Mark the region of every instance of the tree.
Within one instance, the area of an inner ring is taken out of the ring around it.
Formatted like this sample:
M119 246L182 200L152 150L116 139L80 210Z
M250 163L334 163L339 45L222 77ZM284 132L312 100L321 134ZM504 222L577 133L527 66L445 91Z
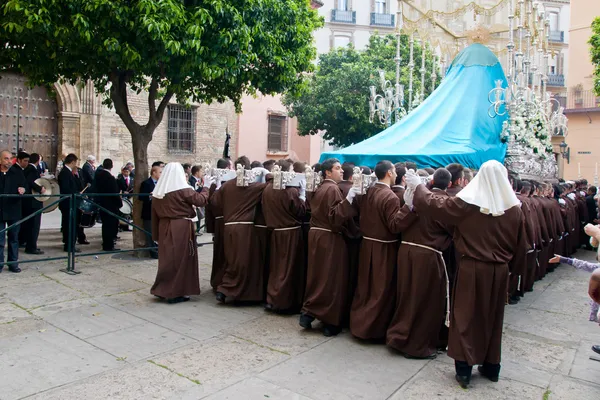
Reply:
M373 85L379 88L378 70L385 70L386 78L394 84L396 67L395 61L396 51L396 39L394 35L381 36L373 35L365 51L356 51L351 47L335 49L320 56L316 73L306 77L304 90L297 94L285 94L283 101L291 116L297 117L299 134L303 136L324 132L324 139L336 146L347 146L364 140L378 133L385 128L378 120L369 123L369 86ZM409 72L408 64L409 56L409 36L401 34L401 77L400 82L405 88L405 108L408 102ZM422 56L422 48L415 42L414 49L413 94L416 98L421 89L420 71ZM427 49L426 57L425 97L429 96L431 89L431 75L433 59L431 52Z
M311 33L323 23L307 0L17 0L9 0L0 5L0 43L4 43L0 57L0 64L25 74L32 85L48 85L60 80L72 82L92 80L97 91L105 96L105 103L113 106L131 134L136 170L136 191L148 174L147 148L169 102L173 98L182 103L232 100L238 111L243 93L273 94L288 91L294 94L302 81L302 72L311 70L316 53ZM135 121L130 112L127 95L128 88L140 93L147 90L149 117L143 125ZM144 247L144 237L136 229L133 242L136 247ZM141 226L141 207L134 206L134 221Z
M596 17L592 24L592 30L593 34L589 40L592 64L594 65L594 88L597 96L600 96L600 17Z

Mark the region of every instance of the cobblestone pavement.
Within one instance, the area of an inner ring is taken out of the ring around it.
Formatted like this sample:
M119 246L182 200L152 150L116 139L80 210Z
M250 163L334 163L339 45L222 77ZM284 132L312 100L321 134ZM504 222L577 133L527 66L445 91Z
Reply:
M491 383L474 372L471 389L462 391L454 381L452 360L444 354L431 361L408 360L378 344L366 344L353 339L347 331L335 338L325 338L318 330L304 331L298 326L297 316L279 316L266 313L261 307L216 304L209 282L212 246L203 246L199 250L202 294L185 303L169 305L159 301L148 293L155 276L157 262L124 255L105 255L78 259L76 268L83 273L73 276L58 271L65 266L63 261L21 265L23 272L16 275L5 270L0 275L0 399L201 399L398 399L600 399L600 362L591 360L591 344L600 344L600 326L588 321L587 274L563 265L543 280L518 305L507 307L501 377L499 383ZM40 246L50 256L61 255L62 244L57 230L43 230ZM100 250L100 230L92 229L87 232L92 245L84 247L85 251ZM130 233L121 233L123 246L131 245ZM579 257L592 261L593 253L581 251Z

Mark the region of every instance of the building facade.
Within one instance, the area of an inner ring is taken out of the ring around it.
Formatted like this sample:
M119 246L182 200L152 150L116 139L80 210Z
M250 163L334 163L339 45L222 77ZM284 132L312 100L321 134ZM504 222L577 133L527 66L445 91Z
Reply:
M566 143L562 147L564 155L560 157L560 165L565 179L575 179L581 177L597 183L597 165L600 152L600 99L593 91L593 67L590 57L590 49L588 41L592 34L591 25L594 18L600 16L600 2L593 0L577 0L570 3L570 25L569 29L568 68L566 83L566 90L562 95L561 101L565 109L565 113L568 118L568 136L564 138L557 138Z
M114 174L124 164L133 160L132 143L130 133L112 107L105 106L91 84L71 85L56 82L50 90L40 87L28 88L25 76L4 71L0 76L0 148L15 153L19 148L41 154L49 166L51 172L62 154L74 153L83 160L92 153L100 162L105 158L111 158L115 164ZM162 122L155 131L148 150L150 164L156 160L194 163L213 162L222 155L227 130L231 135L230 149L232 158L237 156L238 120L232 103L208 105L194 103L190 107L179 105L174 100L167 108ZM130 91L127 96L131 114L138 123L144 124L148 117L147 94Z

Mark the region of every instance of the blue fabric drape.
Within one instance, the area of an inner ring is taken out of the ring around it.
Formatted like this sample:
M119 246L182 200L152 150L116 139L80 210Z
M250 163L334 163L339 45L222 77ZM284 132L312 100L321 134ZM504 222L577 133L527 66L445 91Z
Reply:
M430 167L437 168L456 162L470 168L478 169L483 162L493 159L503 163L507 146L500 141L501 126L508 116L491 118L488 114L489 103L488 94L496 86L495 81L502 80L502 86L506 88L506 79L501 65L496 56L486 47L480 44L473 44L464 50L457 56L440 85L421 105L400 121L378 134L362 142L337 151L322 153L320 161L333 157L359 165L374 166L379 160L389 160L393 162L410 161L417 163L419 168Z

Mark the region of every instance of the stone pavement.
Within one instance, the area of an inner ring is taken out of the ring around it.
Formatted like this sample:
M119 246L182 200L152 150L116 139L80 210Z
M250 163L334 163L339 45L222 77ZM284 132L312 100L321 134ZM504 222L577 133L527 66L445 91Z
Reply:
M474 372L471 390L461 390L455 382L452 361L445 354L431 361L408 360L379 344L366 344L354 339L347 331L335 338L324 338L317 329L307 332L298 327L297 316L270 315L257 306L218 305L208 283L212 247L200 247L202 294L183 304L167 305L151 296L148 292L156 274L156 260L141 260L122 255L80 258L76 263L81 275L71 276L57 271L65 265L62 261L34 264L22 264L23 272L15 275L6 271L0 274L0 399L201 399L368 399L557 399L600 400L600 362L589 360L591 344L600 344L600 327L588 321L587 275L564 265L540 282L518 305L507 307L501 378L495 385ZM59 232L45 229L39 245L51 256L62 254ZM99 250L100 231L92 228L88 236L93 250ZM130 243L130 233L122 233L122 246ZM592 260L594 254L581 251L579 257Z

